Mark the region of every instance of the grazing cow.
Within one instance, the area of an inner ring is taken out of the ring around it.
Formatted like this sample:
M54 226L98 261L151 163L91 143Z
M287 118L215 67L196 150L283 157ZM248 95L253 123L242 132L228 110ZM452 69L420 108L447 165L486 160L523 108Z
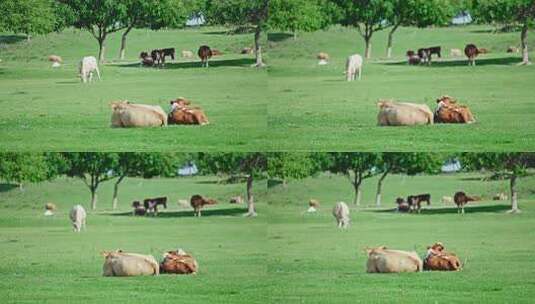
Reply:
M73 231L78 232L80 232L83 227L84 231L86 228L86 212L84 208L80 205L74 205L69 213L69 217L72 223L73 227Z
M181 249L177 249L179 250L165 252L163 256L164 259L160 265L160 270L162 273L185 274L196 274L198 271L198 264L196 260L190 255L185 252Z
M112 112L111 121L111 127L159 127L167 125L167 115L160 106L156 106L131 103L125 100L126 101L117 101L111 103Z
M457 104L457 101L452 97L445 95L437 99L437 106L434 117L435 122L444 123L474 123L475 119L468 107L463 105Z
M213 56L212 51L209 46L204 45L200 47L198 51L198 55L201 60L201 66L209 67L209 59Z
M329 58L329 54L328 54L324 52L321 52L316 55L318 56L316 56L319 61L318 64L320 65L324 65L328 64Z
M493 200L507 200L508 198L507 194L503 193L505 192L501 192L499 193L494 196L493 195Z
M450 56L453 57L461 57L462 55L462 50L455 48L450 50Z
M419 104L381 100L378 102L379 112L377 118L379 126L401 126L416 125L433 124L433 114L427 105L423 104Z
M158 205L162 205L166 210L167 206L167 197L157 197L155 198L149 198L144 200L143 203L144 208L146 209L148 213L152 213L154 215L158 215Z
M398 197L396 200L397 207L396 210L398 212L409 212L410 210L410 206L404 198Z
M478 56L479 52L479 51L476 45L472 44L467 44L464 50L464 52L468 59L468 65L476 66L476 57Z
M346 203L344 202L337 202L334 207L332 213L335 218L337 222L337 227L345 229L349 227L350 221L350 211Z
M212 55L213 56L222 56L223 54L220 50L216 49L211 49Z
M188 125L192 124L203 125L209 124L207 117L202 109L198 107L189 107L191 102L184 98L180 97L179 98L170 102L171 106L171 111L168 115L168 124L184 124Z
M424 264L424 270L447 271L461 271L461 263L458 257L454 253L446 251L442 243L438 242L431 246L427 246L428 250L423 262Z
M519 52L519 48L514 46L509 46L507 49L507 53L517 53Z
M242 196L234 196L236 197L231 197L229 203L232 204L241 204L243 203L243 199Z
M459 191L461 192L456 192L454 196L454 201L458 208L458 213L464 214L464 207L468 202L472 201L476 201L477 199L470 197L465 194L465 192Z
M368 260L367 261L367 273L389 273L412 272L421 272L423 269L423 263L422 261L416 252L412 252L388 249L384 246L375 248L367 249Z
M132 253L127 253L120 250L112 252L101 252L105 259L103 266L103 276L131 276L154 275L159 275L160 272L159 265L152 255L144 255Z
M420 213L421 209L421 203L426 201L427 205L430 205L430 201L431 197L430 194L420 194L418 195L411 195L407 197L407 202L410 207L410 211L412 212L416 211L416 212Z
M436 54L440 59L441 57L441 47L439 46L434 46L436 47L422 48L418 49L417 53L420 58L422 63L426 63L430 66L432 59L432 55Z
M444 204L453 204L454 202L453 198L449 196L444 196L441 198L441 202Z
M49 202L45 204L45 210L44 214L45 216L49 216L53 215L55 210L57 209L55 204Z
M362 56L358 55L359 54L355 54L350 56L349 56L346 61L346 70L345 72L347 81L354 81L356 78L357 73L358 75L358 80L362 79L361 78L363 62Z
M418 55L417 56L413 50L408 50L406 54L407 56L407 61L409 65L416 65L420 64L421 60L421 59Z
M88 57L83 57L79 64L79 74L83 83L92 82L93 72L96 72L97 76L99 80L101 79L99 70L96 58L93 56L86 56Z
M201 212L202 208L206 205L212 205L217 204L217 201L213 199L206 199L200 195L193 195L190 199L190 204L191 206L194 210L194 216L202 217L201 216Z
M186 50L182 50L181 53L182 58L187 58L189 59L194 57L194 55L192 51Z

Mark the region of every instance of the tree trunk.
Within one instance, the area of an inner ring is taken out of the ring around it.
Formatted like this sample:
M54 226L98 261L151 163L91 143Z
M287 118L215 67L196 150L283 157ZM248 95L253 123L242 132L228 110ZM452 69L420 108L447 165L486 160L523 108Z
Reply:
M120 60L124 60L125 57L126 43L127 36L131 30L132 30L133 26L129 26L122 35L121 38L120 55Z
M361 196L361 188L360 188L362 180L360 175L357 173L355 173L354 181L353 183L355 195L353 203L358 206L360 206Z
M21 182L19 182L18 185L20 191L21 191L25 190L23 188L23 183Z
M96 210L97 202L97 197L96 188L91 188L91 206L92 210Z
M113 210L117 209L118 201L118 194L119 184L121 183L125 176L120 176L119 178L114 185L113 197L112 204L112 208Z
M254 36L255 42L255 46L256 62L255 67L263 67L266 65L263 63L262 54L262 49L260 41L261 35L261 28L258 26L257 25L255 32L255 38Z
M388 35L387 48L387 58L391 58L392 52L393 36L395 32L399 26L399 24L396 24L390 31Z
M378 181L377 185L376 200L376 207L380 207L381 205L382 188L383 182L387 175L388 175L388 171L385 171L381 176Z
M105 56L105 36L104 38L98 39L99 47L99 56L98 54L99 61L101 64L104 60Z
M253 177L251 173L247 178L247 183L246 187L247 187L246 191L247 195L248 211L245 215L248 216L253 216L251 217L257 216L257 215L254 204L254 199L252 191L253 183Z
M295 29L293 32L293 39L294 41L297 40L297 32Z
M27 40L28 44L31 40L31 35L29 34L27 34L27 38L26 36Z
M527 65L532 64L529 60L528 45L527 37L528 33L528 24L529 23L525 22L522 28L521 33L521 37L522 57L522 63L520 64Z
M366 59L370 59L371 57L371 47L372 49L371 40L371 36L367 36L363 39L365 39L365 57Z
M516 185L517 176L513 174L510 179L510 184L511 204L511 211L510 209L509 213L519 213L521 212L518 206L517 194Z

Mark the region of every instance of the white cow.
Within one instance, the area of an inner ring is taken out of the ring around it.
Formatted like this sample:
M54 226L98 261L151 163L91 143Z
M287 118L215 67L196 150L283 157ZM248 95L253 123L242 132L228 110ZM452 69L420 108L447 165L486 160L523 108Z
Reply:
M95 71L97 75L99 80L101 79L96 58L92 56L87 56L82 59L79 64L79 72L81 79L83 83L90 82L92 81L93 73Z
M362 79L361 78L362 69L363 61L362 56L356 54L348 57L346 63L346 80L348 81L352 81L356 79L356 76L358 72L358 80Z
M350 212L348 207L346 203L342 202L337 202L334 207L333 210L333 215L335 218L337 222L337 227L340 228L344 228L344 229L348 227L350 222L350 218L349 216Z
M76 232L80 232L82 228L86 229L86 212L84 208L80 205L77 205L73 206L70 212L69 216L72 222L73 226L73 230Z

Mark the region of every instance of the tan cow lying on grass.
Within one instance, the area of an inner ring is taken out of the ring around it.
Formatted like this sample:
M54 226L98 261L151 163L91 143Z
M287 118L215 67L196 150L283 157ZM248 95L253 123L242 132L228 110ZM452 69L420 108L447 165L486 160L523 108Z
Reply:
M427 270L450 271L461 271L461 263L458 257L454 253L446 251L442 243L441 242L437 242L431 246L428 246L428 251L424 259L424 269Z
M198 271L198 264L196 260L190 255L185 252L181 249L174 251L169 251L164 254L164 261L160 264L160 268L162 273L187 274L196 274Z
M103 252L102 254L105 258L103 269L103 276L131 276L154 275L159 275L159 265L153 256L133 253L127 253L120 250L113 252Z
M474 123L475 119L470 110L467 106L458 104L454 98L450 96L444 95L437 99L437 108L435 111L435 122L446 123Z
M111 103L112 112L111 121L111 127L159 127L167 125L167 115L160 106L147 105L141 104L134 104L126 101L117 101Z
M171 106L171 111L168 116L168 124L169 124L204 125L209 124L207 117L204 112L200 107L190 107L191 103L190 101L180 96L179 98L170 102Z
M383 100L378 101L379 112L377 118L379 126L403 126L416 125L433 124L433 114L427 105L402 102L398 102Z
M368 260L367 261L367 273L389 273L412 272L420 272L423 268L423 263L422 261L416 252L412 252L388 249L384 246L375 248L367 249Z

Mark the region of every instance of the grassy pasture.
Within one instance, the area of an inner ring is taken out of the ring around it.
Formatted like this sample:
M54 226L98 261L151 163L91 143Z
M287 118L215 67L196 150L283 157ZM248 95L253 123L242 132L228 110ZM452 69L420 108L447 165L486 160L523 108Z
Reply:
M82 57L90 55L96 56L98 52L96 40L86 32L70 30L36 38L31 42L19 41L16 36L0 35L0 108L0 145L2 150L30 151L253 151L262 146L266 123L265 93L267 72L248 67L254 62L254 55L239 55L241 48L251 45L252 34L228 35L223 28L202 28L204 29L155 31L135 30L128 36L126 61L118 62L120 35L111 35L107 45L107 58L111 61L101 67L102 81L89 85L82 85L78 77L77 64ZM163 129L110 129L110 101L127 99L134 102L160 105L168 111L170 100L180 96L187 97L205 110L212 125L206 126L174 126ZM139 52L162 47L175 47L177 51L176 61L168 63L165 69L139 67ZM209 69L201 68L197 58L191 59L180 59L180 50L191 50L196 54L198 47L204 43L222 51L225 55L214 58ZM61 55L65 62L61 68L53 69L46 59L49 54Z
M268 271L271 284L272 303L475 303L530 303L535 294L534 265L532 253L534 249L535 181L534 177L524 179L520 187L520 205L524 212L519 215L505 214L510 203L485 200L468 206L465 216L458 215L454 206L443 206L440 202L440 197L462 189L467 192L488 197L497 192L505 190L507 186L504 181L481 182L478 175L460 175L403 177L391 176L386 179L384 193L384 209L368 208L374 204L375 179L365 181L363 197L364 206L358 209L350 204L352 224L348 231L339 231L331 214L331 209L335 201L342 200L350 202L352 197L351 186L345 178L337 176L324 176L291 183L287 187L277 186L269 190L269 201L268 243L274 255L268 256ZM365 273L366 258L363 248L384 245L391 248L414 250L423 255L427 245L440 240L452 251L456 252L466 264L462 272L449 273L431 272L387 275ZM391 211L396 196L430 191L433 204L421 214L398 214ZM304 214L309 198L319 199L322 204L318 214Z
M393 59L385 60L386 31L376 33L372 41L373 59L364 62L363 77L360 82L346 83L343 76L345 60L349 54L364 53L363 42L357 31L336 27L329 30L301 34L296 41L289 35L278 33L270 35L269 95L272 101L268 105L269 146L271 150L360 151L488 151L531 150L535 145L535 107L533 103L535 75L535 66L521 67L515 65L521 61L520 54L506 54L507 46L519 44L519 33L490 33L490 27L478 26L418 29L412 28L400 28L394 38ZM478 122L471 125L444 125L409 127L377 127L377 103L378 99L393 99L427 104L434 110L436 98L442 95L451 95L470 107ZM405 51L437 45L443 46L443 58L434 61L431 67L421 66L408 66L405 62ZM490 49L491 53L479 56L476 67L468 67L465 57L455 58L450 57L450 48L463 49L468 42ZM326 66L318 66L314 55L321 51L329 53L332 61ZM530 45L535 43L534 33L530 32Z

